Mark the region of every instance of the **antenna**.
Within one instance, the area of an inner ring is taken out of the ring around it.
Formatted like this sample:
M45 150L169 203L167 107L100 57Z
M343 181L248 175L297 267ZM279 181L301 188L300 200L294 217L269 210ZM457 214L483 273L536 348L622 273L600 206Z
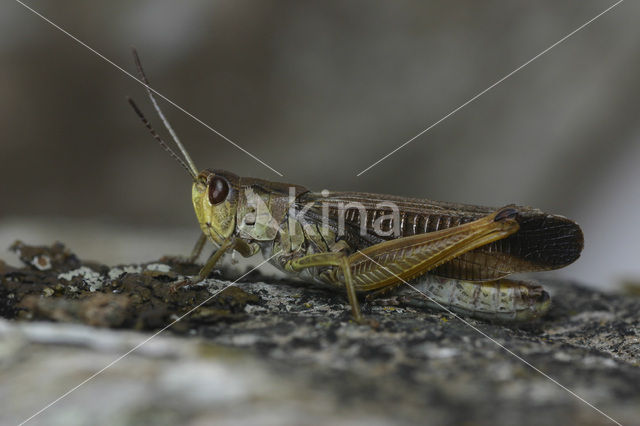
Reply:
M198 169L172 127L160 108L157 102L151 87L144 71L138 54L134 46L132 48L132 52L139 75L143 82L148 95L157 113L161 119L165 127L171 135L177 147L178 147L190 169L190 174L195 178L198 174ZM152 130L146 119L143 119L148 128ZM139 112L138 108L132 105L138 114L143 118ZM163 145L168 147L166 144Z
M186 170L195 182L197 181L197 176L192 169L188 167L186 163L176 153L176 152L171 149L156 132L144 115L135 103L131 98L127 97L128 102L139 117L145 126L156 140L161 146L166 151Z

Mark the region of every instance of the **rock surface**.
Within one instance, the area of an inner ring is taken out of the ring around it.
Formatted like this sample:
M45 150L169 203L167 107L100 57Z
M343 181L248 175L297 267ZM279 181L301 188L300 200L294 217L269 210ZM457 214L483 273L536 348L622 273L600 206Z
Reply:
M218 275L198 285L172 291L170 286L196 273L199 267L168 258L147 264L112 267L80 260L60 243L49 247L30 247L18 242L13 246L26 266L19 269L0 263L0 323L0 424L19 424L96 373L100 373L30 420L29 424L254 424L522 424L615 424L579 397L622 424L638 424L640 417L640 297L632 295L607 295L565 282L544 282L555 303L548 315L536 323L516 325L492 324L404 306L364 305L364 312L375 326L353 324L344 296L289 283L267 283L255 272L219 294L231 282ZM165 331L155 334L185 314Z

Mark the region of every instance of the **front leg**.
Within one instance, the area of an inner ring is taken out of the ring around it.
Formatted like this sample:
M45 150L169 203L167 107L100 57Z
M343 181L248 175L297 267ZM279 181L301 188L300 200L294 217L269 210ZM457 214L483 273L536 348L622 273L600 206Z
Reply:
M251 250L247 243L239 239L231 238L223 242L223 243L219 248L212 253L205 264L200 271L196 279L186 280L179 282L171 287L171 291L174 292L180 288L189 285L196 284L207 278L212 271L219 260L228 250L237 250L245 257L249 255ZM200 245L200 244L204 245L205 238L202 244L199 239L196 248Z
M181 264L185 263L194 264L200 256L207 240L205 233L200 233L199 237L194 246L189 257L179 256L174 256L166 255L161 258L161 262L170 263L176 263Z
M192 250L191 254L188 259L189 263L195 263L198 258L199 258L201 254L207 239L206 235L202 232L199 237Z

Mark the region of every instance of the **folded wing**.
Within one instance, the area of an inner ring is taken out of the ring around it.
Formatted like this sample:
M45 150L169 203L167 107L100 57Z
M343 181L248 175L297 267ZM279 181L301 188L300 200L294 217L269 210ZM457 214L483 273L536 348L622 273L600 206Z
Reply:
M431 271L432 274L458 279L477 281L497 279L516 272L529 272L556 269L567 265L578 259L583 247L583 233L576 223L562 216L549 214L531 207L515 206L518 211L517 220L521 229L511 236L491 243L464 254ZM354 207L344 210L344 224L350 231L347 240L352 247L359 249L393 238L393 236L380 236L375 231L374 224L379 217L392 213L389 207L376 208L382 203L393 203L399 208L398 224L389 219L378 223L384 232L398 225L401 236L406 236L438 231L476 220L493 212L495 208L376 194L349 192L332 192L326 197L314 192L308 192L300 196L301 203L315 203L313 208L308 210L309 220L317 220L321 215L323 202L328 205L329 219L334 226L339 223L340 205L344 207L359 203L367 210L361 219L361 211ZM365 223L366 234L355 237L351 234L360 230L361 220Z

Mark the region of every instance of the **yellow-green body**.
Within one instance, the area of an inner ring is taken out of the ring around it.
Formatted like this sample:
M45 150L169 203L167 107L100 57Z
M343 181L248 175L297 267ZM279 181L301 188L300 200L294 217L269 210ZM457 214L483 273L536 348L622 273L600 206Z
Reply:
M156 101L137 54L134 49L135 62L150 99L184 158L179 157L158 135L133 101L128 101L157 142L174 157L193 179L192 200L202 233L190 258L196 260L207 240L218 246L199 273L198 280L205 279L225 252L234 250L246 257L260 253L279 269L307 280L346 290L355 320L362 321L357 293L370 292L375 296L404 283L411 287L411 282L428 286L426 297L440 307L487 319L524 320L534 318L546 312L550 302L547 294L539 287L502 279L510 273L554 269L567 265L577 259L583 247L583 236L578 224L563 217L549 214L527 207L508 206L498 210L485 207L358 192L314 193L301 186L243 177L221 170L198 170Z
M405 281L423 288L432 299L426 304L481 318L507 321L532 319L545 313L550 307L549 295L537 285L500 279L510 272L555 268L513 255L498 243L519 231L520 225L515 216L552 218L555 223L571 222L558 216L547 215L535 209L526 208L494 210L475 206L442 203L373 194L345 193L314 193L301 186L243 177L222 170L204 170L192 188L193 205L203 234L221 249L210 260L203 270L207 275L223 251L231 249L239 251L243 256L252 256L259 252L279 269L305 281L347 290L352 308L357 302L356 293L383 294ZM347 214L347 234L342 236L337 228L336 202L372 200L376 197L404 203L398 228L405 234L400 237L382 239L373 235L356 235L358 227L353 225L353 214ZM222 202L212 203L209 194L212 182L217 179L228 183L229 191ZM422 213L438 219L435 225L419 222L410 207L418 202L430 203L430 210ZM468 265L481 263L486 269L475 271ZM512 210L505 219L497 217L507 210ZM329 214L329 220L324 223L320 213ZM504 255L496 255L495 250L504 250ZM354 308L354 316L359 317L359 309Z

